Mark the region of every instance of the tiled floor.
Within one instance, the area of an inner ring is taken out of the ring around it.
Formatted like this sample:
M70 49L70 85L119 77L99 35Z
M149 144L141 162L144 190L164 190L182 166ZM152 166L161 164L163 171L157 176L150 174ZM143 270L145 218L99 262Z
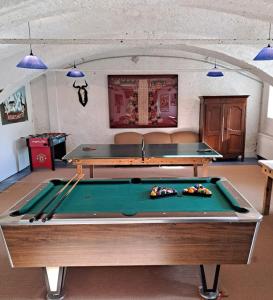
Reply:
M21 171L0 182L0 192L6 189L15 183L31 173L29 166ZM235 165L239 166L242 165L257 165L257 159L255 158L244 158L246 159L242 162L241 160L234 160L216 161L212 162L213 167L214 166ZM65 163L61 161L57 161L55 162L56 168L74 168L74 166Z

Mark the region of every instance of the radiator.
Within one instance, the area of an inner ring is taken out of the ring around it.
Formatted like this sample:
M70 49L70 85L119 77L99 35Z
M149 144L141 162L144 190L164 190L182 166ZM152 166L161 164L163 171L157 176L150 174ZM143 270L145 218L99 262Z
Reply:
M266 159L268 159L272 160L273 158L273 138L272 136L261 133L258 134L257 147L257 155L258 155Z

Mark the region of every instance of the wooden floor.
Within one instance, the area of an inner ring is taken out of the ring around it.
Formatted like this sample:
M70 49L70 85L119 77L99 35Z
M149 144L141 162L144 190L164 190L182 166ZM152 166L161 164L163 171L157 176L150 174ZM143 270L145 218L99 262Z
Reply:
M157 267L103 267L69 268L65 284L66 299L84 300L91 299L115 300L120 299L135 299L148 300L152 299L169 300L192 300L199 299L197 288L199 281L198 267L194 266L159 266ZM226 299L235 300L273 300L273 210L270 215L264 218L258 237L252 264L248 265L223 266L220 275L221 287L228 296ZM45 299L45 290L43 274L40 269L10 269L7 255L1 236L0 238L0 299L10 300L23 299ZM257 209L261 212L265 179L257 165L228 165L226 166L214 166L209 168L209 176L223 176L229 179L239 190ZM70 178L73 174L75 169L67 168L60 168L54 172L45 170L37 171L24 178L4 191L0 193L0 212L4 211L42 181L51 178ZM192 176L192 168L182 168L100 168L95 171L95 176L102 178L143 177L169 177Z

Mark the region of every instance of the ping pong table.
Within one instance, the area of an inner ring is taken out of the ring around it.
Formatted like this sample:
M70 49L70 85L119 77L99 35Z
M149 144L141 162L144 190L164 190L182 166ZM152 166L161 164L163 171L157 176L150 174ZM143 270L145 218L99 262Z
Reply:
M143 144L83 144L77 147L73 150L65 155L63 159L74 164L79 175L83 174L83 166L90 166L90 177L94 178L94 166L123 166L127 165L134 166L144 166L148 165L161 166L167 166L176 165L180 166L189 165L193 166L194 170L194 176L197 177L198 173L197 166L203 166L203 176L208 176L208 164L214 159L223 157L223 156L211 148L205 143L166 144Z

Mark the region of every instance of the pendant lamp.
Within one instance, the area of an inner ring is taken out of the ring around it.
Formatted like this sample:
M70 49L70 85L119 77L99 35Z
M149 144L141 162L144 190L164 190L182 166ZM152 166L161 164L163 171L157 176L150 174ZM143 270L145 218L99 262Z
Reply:
M253 60L257 61L272 60L273 60L273 49L269 43L267 46L260 50L260 51ZM271 24L270 22L269 31L269 42L271 39Z
M73 68L65 75L69 77L75 77L73 78L78 77L84 77L85 75L84 73L76 68L75 62L74 61L74 65Z
M214 68L209 71L206 76L211 77L222 77L224 76L223 72L222 72L217 68L216 63L216 59L215 61Z
M25 56L25 57L15 66L19 68L34 69L45 69L49 68L45 65L41 59L33 54L31 43L30 25L28 21L29 38L30 42L30 54Z

